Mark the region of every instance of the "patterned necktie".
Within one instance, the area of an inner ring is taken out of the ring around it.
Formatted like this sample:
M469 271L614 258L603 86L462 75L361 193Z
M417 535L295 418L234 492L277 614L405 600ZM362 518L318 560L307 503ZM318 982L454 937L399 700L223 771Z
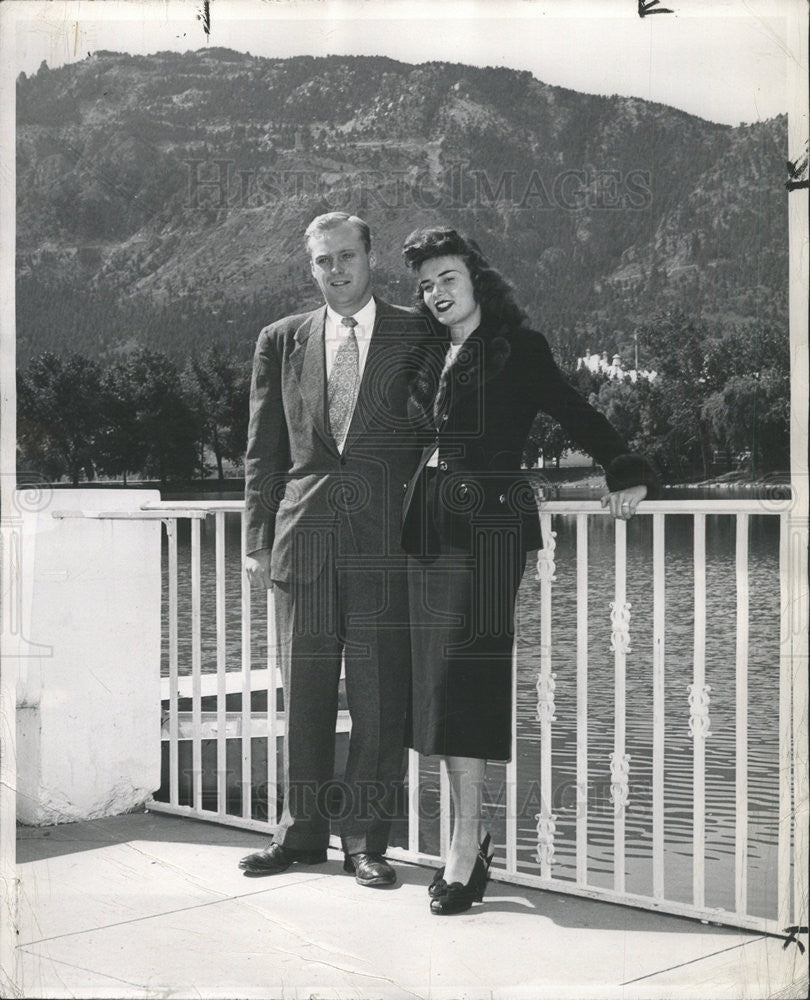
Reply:
M344 439L354 406L359 379L359 352L354 327L358 324L353 317L343 317L340 322L348 330L335 356L327 385L328 408L330 427L336 442L340 445Z

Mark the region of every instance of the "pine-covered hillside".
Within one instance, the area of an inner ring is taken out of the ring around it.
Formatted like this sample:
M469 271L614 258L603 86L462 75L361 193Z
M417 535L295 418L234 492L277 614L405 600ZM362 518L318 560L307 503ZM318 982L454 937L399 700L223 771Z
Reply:
M144 345L182 359L216 342L248 357L261 324L318 301L301 246L302 229L317 212L339 208L363 214L373 228L381 294L405 303L413 294L398 253L405 235L415 226L442 220L471 232L515 285L520 300L566 362L585 350L627 350L636 327L657 311L677 308L700 324L766 325L787 334L786 118L733 129L638 99L590 96L544 84L526 72L440 63L409 65L376 56L269 59L213 48L191 53L136 56L101 51L76 64L19 78L17 108L17 326L20 363L46 350L111 359Z

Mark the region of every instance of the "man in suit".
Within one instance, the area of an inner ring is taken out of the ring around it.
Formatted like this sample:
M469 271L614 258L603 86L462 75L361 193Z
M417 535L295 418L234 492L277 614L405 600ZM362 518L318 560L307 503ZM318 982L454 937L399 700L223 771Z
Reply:
M385 857L396 788L403 776L405 719L410 673L407 585L400 535L402 497L421 451L407 419L408 384L418 342L427 332L415 312L386 304L372 295L373 256L368 225L356 216L336 211L313 219L305 234L311 272L324 297L325 307L285 318L261 330L254 357L246 466L246 571L251 582L273 590L287 724L284 746L284 809L271 845L239 861L246 875L272 875L295 865L325 862L330 820L325 794L333 780L339 673L344 655L347 700L352 722L340 824L345 869L363 886L390 885L396 877Z

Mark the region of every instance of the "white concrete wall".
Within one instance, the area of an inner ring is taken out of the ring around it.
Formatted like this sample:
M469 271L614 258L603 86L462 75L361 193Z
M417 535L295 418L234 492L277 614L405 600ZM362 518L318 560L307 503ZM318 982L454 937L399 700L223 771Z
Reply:
M161 499L155 490L57 490L36 510L23 513L19 522L21 626L17 707L17 816L22 823L45 825L118 814L139 806L160 784L160 690L161 530L160 521L53 518L54 510L137 511L145 501Z

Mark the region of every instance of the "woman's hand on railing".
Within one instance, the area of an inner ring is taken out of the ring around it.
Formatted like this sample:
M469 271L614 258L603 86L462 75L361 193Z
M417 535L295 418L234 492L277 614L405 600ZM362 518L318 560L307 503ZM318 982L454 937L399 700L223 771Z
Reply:
M271 548L264 548L253 552L246 556L244 568L250 583L255 586L261 586L267 590L272 590L272 581L270 575L270 566Z
M615 518L629 520L633 515L639 502L645 498L647 493L647 485L641 485L603 495L600 501L603 507L610 506L611 515Z

